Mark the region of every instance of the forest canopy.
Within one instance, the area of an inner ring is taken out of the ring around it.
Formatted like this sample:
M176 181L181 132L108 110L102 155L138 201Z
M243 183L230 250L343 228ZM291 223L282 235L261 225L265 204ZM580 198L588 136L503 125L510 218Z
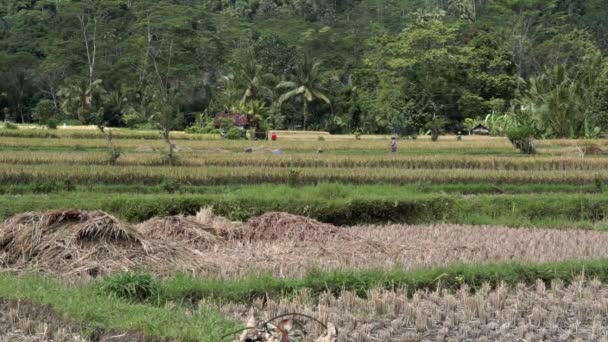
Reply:
M608 6L601 0L107 0L0 0L0 119L15 122L37 122L43 124L71 123L132 127L161 126L180 130L191 126L203 129L218 112L246 113L259 129L314 129L340 133L392 133L408 136L422 131L465 132L481 122L499 134L523 127L537 137L592 137L608 132Z

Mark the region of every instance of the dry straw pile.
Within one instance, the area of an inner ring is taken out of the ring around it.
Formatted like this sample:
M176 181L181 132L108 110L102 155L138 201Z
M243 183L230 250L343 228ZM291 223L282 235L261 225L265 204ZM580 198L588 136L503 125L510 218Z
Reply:
M249 241L277 241L281 240L294 241L326 241L331 238L347 239L348 235L341 229L332 225L322 223L312 219L287 213L275 212L270 212L260 216L250 219L244 227L244 238Z
M204 250L220 243L221 241L217 236L212 226L206 225L190 218L181 215L179 216L159 217L151 219L139 225L138 230L145 236L152 239L172 241L178 241L199 250Z
M143 270L164 274L180 271L196 274L236 278L252 273L267 272L279 277L299 277L312 268L327 270L384 268L403 267L407 269L461 263L514 262L544 263L571 259L608 258L608 233L574 230L514 229L508 227L447 225L413 226L406 225L338 227L303 217L285 213L271 212L244 222L232 222L213 214L212 209L203 209L195 216L175 216L155 218L136 226L126 224L107 214L99 211L59 210L43 213L29 213L15 216L0 225L0 266L5 270L32 270L68 276L96 276L118 271Z
M199 273L215 269L213 264L200 262L196 252L185 246L146 238L133 227L118 220L112 216L100 211L64 210L55 210L44 213L28 213L15 216L0 225L0 262L5 270L30 270L67 276L85 276L94 277L114 272L141 269L162 273L174 272L179 270Z

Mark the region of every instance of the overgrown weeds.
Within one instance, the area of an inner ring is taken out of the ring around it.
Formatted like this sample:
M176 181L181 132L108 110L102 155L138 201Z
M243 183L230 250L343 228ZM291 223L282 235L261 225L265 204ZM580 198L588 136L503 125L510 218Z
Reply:
M97 289L104 294L127 300L127 301L139 303L148 302L158 303L161 295L161 286L159 281L151 273L139 272L127 272L114 274L104 278L96 284Z

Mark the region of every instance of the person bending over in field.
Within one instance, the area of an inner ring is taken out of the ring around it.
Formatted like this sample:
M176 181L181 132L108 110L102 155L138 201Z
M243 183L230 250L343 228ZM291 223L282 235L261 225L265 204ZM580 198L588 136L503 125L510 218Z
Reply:
M397 141L396 137L393 136L391 139L391 151L392 153L396 153L397 151Z

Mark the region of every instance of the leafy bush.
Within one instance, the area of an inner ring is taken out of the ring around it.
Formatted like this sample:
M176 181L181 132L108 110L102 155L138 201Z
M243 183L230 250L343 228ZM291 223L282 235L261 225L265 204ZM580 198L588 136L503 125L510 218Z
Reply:
M436 141L438 140L440 135L444 132L444 128L447 124L448 123L447 119L446 119L442 117L435 117L430 121L426 124L426 128L430 131L432 141Z
M133 108L129 108L122 116L122 120L127 127L131 129L135 129L138 125L146 123L146 119L143 115L138 112Z
M59 110L51 100L41 100L36 106L33 111L33 116L39 123L48 125L50 120L54 120L56 122L57 118L59 115Z
M299 170L291 169L293 170L289 170L288 180L288 184L291 186L295 186L299 184L300 180L301 171Z
M97 285L98 291L104 294L118 298L125 299L131 302L141 302L158 300L160 298L161 288L161 284L154 276L149 273L144 273L131 272L127 273L122 273L109 276L100 281Z
M226 136L225 134L226 139L233 140L238 140L243 138L243 133L244 131L236 127L232 127L227 131Z
M174 193L179 191L181 187L181 184L177 181L173 179L169 178L164 181L161 184L162 189L168 193Z
M13 123L9 122L4 122L4 128L7 129L18 129L18 126Z
M524 154L532 154L536 153L533 136L534 136L534 129L529 126L518 126L510 129L507 133L508 138L514 147Z
M58 122L56 119L49 119L46 121L46 125L48 129L57 129L59 123Z

